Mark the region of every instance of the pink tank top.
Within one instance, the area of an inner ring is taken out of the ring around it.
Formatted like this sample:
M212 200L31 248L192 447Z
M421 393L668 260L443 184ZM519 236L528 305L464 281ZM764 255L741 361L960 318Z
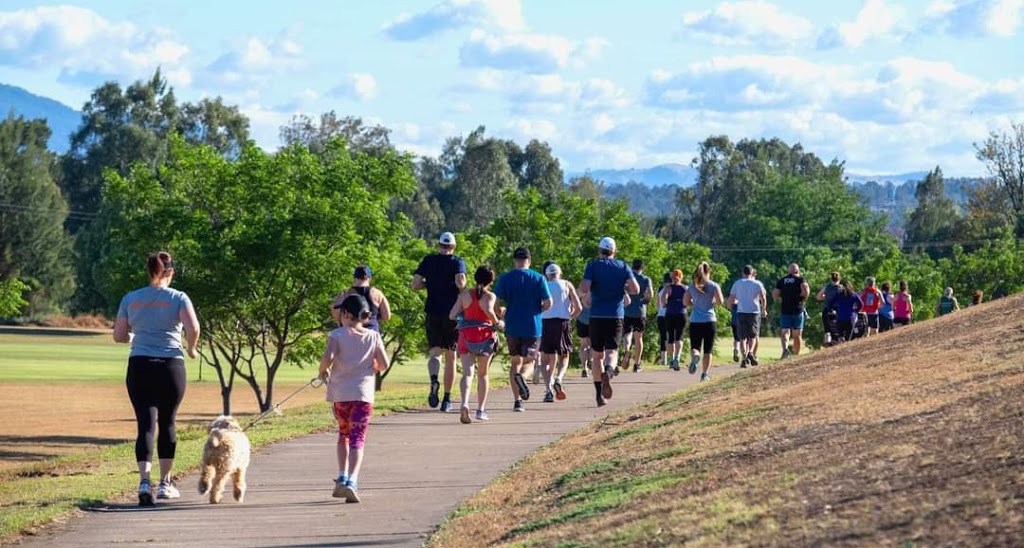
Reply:
M910 318L910 300L908 299L906 294L899 293L894 297L893 308L894 318Z

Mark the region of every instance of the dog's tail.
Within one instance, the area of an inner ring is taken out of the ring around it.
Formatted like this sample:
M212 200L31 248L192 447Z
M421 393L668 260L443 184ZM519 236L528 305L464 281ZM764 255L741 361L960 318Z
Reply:
M223 444L223 432L219 429L211 430L210 435L207 442L212 448L218 447Z

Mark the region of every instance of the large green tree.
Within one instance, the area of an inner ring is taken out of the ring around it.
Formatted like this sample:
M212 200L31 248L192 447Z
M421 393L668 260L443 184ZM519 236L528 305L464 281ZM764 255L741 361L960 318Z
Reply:
M27 312L32 315L54 312L64 308L74 288L72 242L64 228L67 206L53 177L54 157L45 147L51 132L44 120L28 120L10 115L0 122L0 280L19 280L29 287Z
M1011 207L1014 218L1017 237L1024 238L1024 123L1012 123L1007 131L993 131L983 143L976 145L976 155L985 165L993 181L1004 193Z
M410 158L392 151L379 154L350 153L341 139L330 142L320 155L298 144L269 155L250 144L233 163L213 149L174 140L169 161L155 174L142 164L124 178L111 171L102 215L109 220L107 236L111 246L100 265L105 292L112 301L144 280L139 267L147 253L155 249L169 249L180 266L176 285L190 295L196 305L202 329L201 352L217 371L224 397L224 412L230 412L230 395L236 375L251 387L261 410L272 408L274 379L285 361L308 365L324 347L315 337L329 327L329 302L348 285L353 267L363 262L375 265L384 280L398 283L387 276L409 266L400 260L408 227L404 221L389 219L387 207L392 196L411 192L413 181Z
M937 166L921 181L917 183L915 193L917 200L917 206L908 218L906 226L906 240L912 249L927 252L934 258L946 255L951 251L943 244L955 236L959 216L953 203L945 194L945 186L941 169Z

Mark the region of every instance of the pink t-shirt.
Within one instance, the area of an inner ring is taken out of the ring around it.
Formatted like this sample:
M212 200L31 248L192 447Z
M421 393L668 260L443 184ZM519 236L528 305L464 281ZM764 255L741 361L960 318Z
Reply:
M380 334L370 329L357 330L343 326L335 329L330 333L326 353L333 356L332 364L325 398L329 402L362 401L369 403L374 403L375 383L374 356L378 348L384 348Z

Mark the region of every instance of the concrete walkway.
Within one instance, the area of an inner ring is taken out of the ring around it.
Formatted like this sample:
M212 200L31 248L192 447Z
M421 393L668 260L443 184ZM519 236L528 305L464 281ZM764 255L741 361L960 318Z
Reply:
M493 392L488 405L489 421L462 425L456 412L445 414L435 410L412 411L374 419L369 431L360 484L361 504L347 504L331 496L336 469L336 433L311 435L258 450L249 468L249 490L244 505L230 500L230 485L225 504L211 505L195 492L196 474L180 478L181 499L159 502L155 508L108 504L87 511L84 516L24 541L24 546L129 546L228 547L421 546L449 513L504 470L539 447L604 416L665 395L696 383L698 376L657 367L638 373L623 373L613 381L614 397L603 409L595 406L593 385L589 379L567 378L568 400L544 404L542 387L531 385L532 394L525 413L512 413L511 394L507 388ZM717 378L739 370L734 364L712 369Z

